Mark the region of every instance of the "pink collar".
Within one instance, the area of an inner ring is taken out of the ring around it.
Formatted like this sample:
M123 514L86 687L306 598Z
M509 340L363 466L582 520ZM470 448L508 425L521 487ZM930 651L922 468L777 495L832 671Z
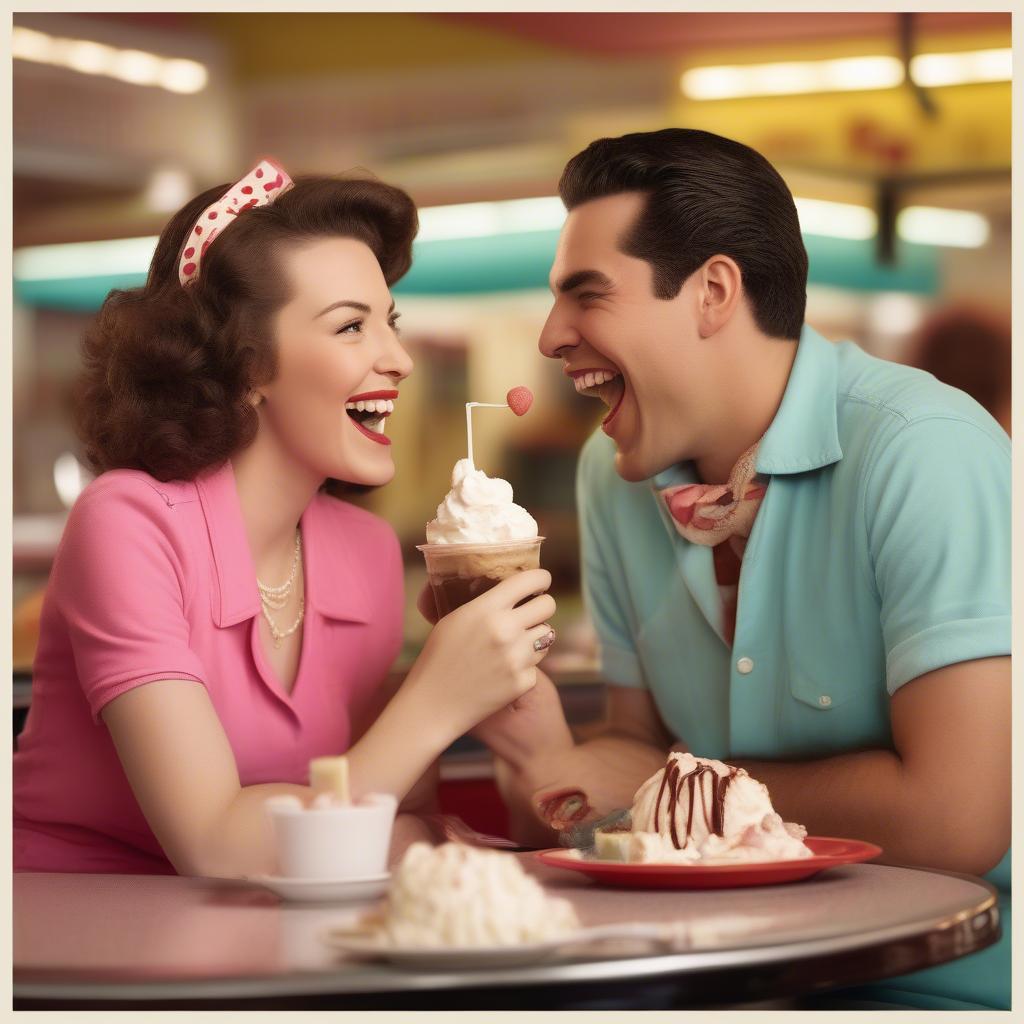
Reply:
M214 617L217 627L226 628L260 614L255 568L249 547L231 462L227 460L223 465L198 477L195 482L206 521L215 568ZM330 496L318 493L304 511L300 525L303 538L306 604L330 619L368 623L370 603L357 560L348 552L342 520L347 505Z

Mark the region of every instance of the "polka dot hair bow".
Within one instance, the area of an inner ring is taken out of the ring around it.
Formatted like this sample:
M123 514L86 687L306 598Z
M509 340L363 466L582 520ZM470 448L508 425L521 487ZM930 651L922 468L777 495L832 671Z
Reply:
M208 247L221 231L232 223L234 218L245 210L270 204L293 185L293 181L281 167L271 160L265 158L227 190L222 197L202 212L190 232L179 261L179 278L182 286L186 286L198 276L202 259Z

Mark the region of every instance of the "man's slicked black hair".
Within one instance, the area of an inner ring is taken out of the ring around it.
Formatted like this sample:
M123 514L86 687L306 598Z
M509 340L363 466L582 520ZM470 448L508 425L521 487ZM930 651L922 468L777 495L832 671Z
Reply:
M702 130L671 128L596 140L569 161L559 182L559 193L568 211L591 200L622 193L639 192L648 196L642 212L621 242L622 252L650 263L654 272L654 294L667 300L677 295L684 281L713 255L728 255L741 269L744 290L758 328L770 337L798 339L805 316L808 262L793 198L780 173L762 156L748 146Z

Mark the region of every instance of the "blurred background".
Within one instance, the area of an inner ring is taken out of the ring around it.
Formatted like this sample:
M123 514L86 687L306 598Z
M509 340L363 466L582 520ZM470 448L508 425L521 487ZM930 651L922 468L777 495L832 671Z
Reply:
M272 155L294 174L366 170L409 191L422 209L414 269L395 291L415 369L389 428L398 469L394 483L359 500L392 521L406 548L409 604L404 664L416 653L427 628L411 606L424 578L415 546L448 487L451 467L465 452L464 401L500 402L511 385L526 384L538 399L527 417L486 409L474 414L477 465L509 480L547 538L542 560L555 576L560 641L546 665L562 684L594 684L594 644L580 601L573 482L577 450L603 414L603 406L579 400L555 363L540 358L535 343L548 309L547 275L563 213L555 187L564 162L594 138L673 125L703 128L748 143L778 166L796 197L811 263L807 321L833 340L852 339L883 358L916 363L975 395L1009 429L1011 26L1009 13L394 14L16 14L13 29L14 375L14 576L16 669L30 669L40 598L67 509L87 480L69 424L70 388L78 371L80 334L110 288L142 284L157 232L170 214L200 189L233 180L261 155ZM25 674L16 701L30 698Z

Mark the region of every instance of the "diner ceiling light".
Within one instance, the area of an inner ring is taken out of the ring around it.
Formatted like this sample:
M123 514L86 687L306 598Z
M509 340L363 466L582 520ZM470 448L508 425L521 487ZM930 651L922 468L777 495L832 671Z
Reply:
M829 60L689 68L680 78L681 89L688 98L696 100L709 100L761 95L776 95L889 88L900 84L904 77L903 65L898 58L886 56L867 56Z
M156 245L157 236L26 247L15 250L13 260L14 277L21 281L38 281L146 273ZM416 241L474 238L528 231L559 230L566 214L558 197L537 198L422 208L419 212L421 229ZM906 241L932 246L981 247L990 236L987 218L974 212L925 207L908 207L897 218L897 233ZM854 240L869 240L877 232L877 216L868 206L797 197L795 201L803 234Z
M998 81L1012 80L1012 52L1010 48L952 53L920 54L911 60L911 76L920 86L932 87Z
M14 26L12 33L12 54L14 58L63 67L85 74L100 75L143 86L154 86L178 93L196 93L206 87L209 71L201 62L180 58L169 58L137 49L112 47L95 41L58 37L23 26Z
M558 196L523 199L450 205L424 208L419 211L420 230L416 238L420 241L491 236L502 234L561 229L567 212Z
M685 71L680 78L680 90L691 100L729 99L742 97L893 88L904 81L903 63L897 57L876 55L859 57L811 61L697 67ZM912 79L920 86L942 86L1010 80L1012 76L1012 51L1008 48L958 52L921 54L911 59L910 70Z
M905 208L897 216L897 232L905 240L919 244L963 248L979 248L987 242L990 231L988 219L976 212L917 206Z
M64 59L67 67L84 74L109 74L115 60L117 52L114 48L95 42L84 40L69 41L64 51Z
M830 237L859 240L869 239L874 236L877 230L877 217L873 210L865 206L814 199L794 197L802 233Z
M29 281L68 279L114 275L145 273L153 256L158 236L147 236L134 238L34 246L16 249L13 256L13 273L16 280Z

